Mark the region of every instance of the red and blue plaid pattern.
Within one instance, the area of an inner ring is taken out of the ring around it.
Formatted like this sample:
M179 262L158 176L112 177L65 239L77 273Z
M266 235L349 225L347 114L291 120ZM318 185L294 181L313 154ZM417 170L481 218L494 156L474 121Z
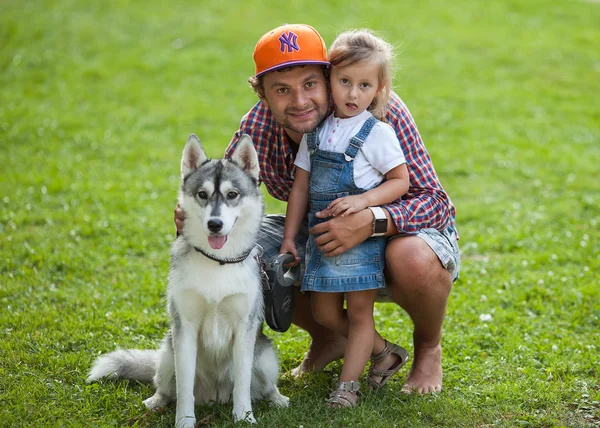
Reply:
M387 121L396 130L397 136L407 161L410 183L409 191L402 198L385 207L390 213L399 232L412 233L425 228L434 228L442 231L449 227L455 228L455 209L449 197L444 190L438 178L430 157L421 138L415 123L407 107L397 94L392 93L388 106ZM260 169L260 180L264 183L269 194L278 200L287 201L292 187L295 172L293 144L280 124L276 122L268 108L260 100L242 119L238 131L234 134L225 154L228 158L235 148L239 139L245 133L251 137L258 154Z

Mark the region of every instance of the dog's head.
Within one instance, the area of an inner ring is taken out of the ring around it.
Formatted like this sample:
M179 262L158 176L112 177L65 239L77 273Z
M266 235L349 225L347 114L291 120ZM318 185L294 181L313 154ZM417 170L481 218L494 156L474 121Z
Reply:
M208 159L197 135L191 134L188 139L182 155L181 168L182 177L181 194L182 207L186 214L183 233L191 244L210 250L230 250L234 252L239 248L247 248L256 238L256 234L262 218L263 208L262 199L258 186L259 173L258 158L252 142L248 135L243 135L230 159Z

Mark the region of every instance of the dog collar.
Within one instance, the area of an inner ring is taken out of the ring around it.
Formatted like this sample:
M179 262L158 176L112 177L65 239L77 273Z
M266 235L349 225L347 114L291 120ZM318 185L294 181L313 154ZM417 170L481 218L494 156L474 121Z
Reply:
M217 262L221 265L238 263L244 261L251 253L254 248L253 247L238 257L221 259L213 256L205 252L201 248L193 246L195 250L211 260Z

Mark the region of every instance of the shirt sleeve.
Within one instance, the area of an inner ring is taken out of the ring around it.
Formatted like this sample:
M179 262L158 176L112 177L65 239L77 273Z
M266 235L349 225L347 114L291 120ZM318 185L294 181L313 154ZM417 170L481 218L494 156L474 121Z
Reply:
M406 106L396 94L392 92L392 96L388 104L387 121L394 129L403 152L406 158L410 182L409 190L403 197L384 207L390 214L399 233L411 234L425 228L434 228L442 231L455 222L455 209L449 197L444 190L438 178L430 157L419 133L413 118Z
M225 157L230 158L237 146L242 135L247 134L251 139L256 150L260 167L259 182L264 185L269 194L277 200L287 201L293 183L295 171L294 160L294 155L288 142L280 140L280 136L283 132L281 127L275 120L269 109L259 100L248 113L242 117L238 130L234 134L225 152Z
M228 146L225 151L225 158L229 159L237 147L238 144L241 137L245 134L249 135L252 140L255 147L260 156L261 141L269 138L269 135L264 135L269 132L268 127L263 118L264 115L262 111L264 108L259 100L251 110L242 117L238 130L234 134Z
M306 134L304 134L300 143L298 151L296 155L295 163L296 167L298 167L310 173L310 156L308 151Z
M272 128L265 119L265 108L259 100L251 110L242 117L238 130L234 133L225 151L225 158L230 159L232 155L237 148L240 139L244 134L250 137L257 153L260 168L259 177L259 184L264 182L269 172L266 167L267 163L269 142L273 140L273 132Z
M391 126L382 122L378 122L369 135L369 136L362 148L363 153L370 165L384 175L394 168L406 162L406 160L399 143L398 139L394 130Z

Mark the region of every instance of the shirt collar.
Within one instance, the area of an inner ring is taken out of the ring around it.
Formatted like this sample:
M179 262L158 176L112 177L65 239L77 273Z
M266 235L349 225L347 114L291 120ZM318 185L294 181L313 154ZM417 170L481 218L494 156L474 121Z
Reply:
M355 116L348 118L336 118L333 113L329 116L330 124L338 124L344 127L348 126L350 127L363 122L372 116L372 113L366 110Z

